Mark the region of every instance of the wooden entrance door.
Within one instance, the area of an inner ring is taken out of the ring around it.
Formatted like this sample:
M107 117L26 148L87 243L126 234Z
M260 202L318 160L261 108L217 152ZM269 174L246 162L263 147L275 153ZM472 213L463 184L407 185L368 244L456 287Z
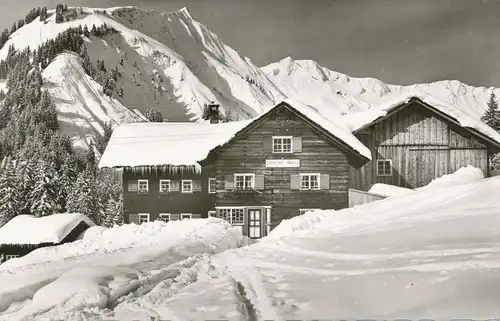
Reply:
M260 238L262 237L261 233L262 229L262 209L249 209L247 210L248 220L248 236L251 238Z

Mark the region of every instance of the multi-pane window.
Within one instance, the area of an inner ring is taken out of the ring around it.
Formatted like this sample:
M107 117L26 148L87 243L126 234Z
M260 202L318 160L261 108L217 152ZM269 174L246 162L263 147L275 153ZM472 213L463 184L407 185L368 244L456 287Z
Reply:
M182 187L181 192L184 193L189 193L193 192L193 181L191 180L182 180L181 187Z
M139 223L146 223L150 221L150 217L149 213L140 213L139 215L138 213L139 219Z
M273 152L276 153L291 153L292 151L292 137L288 136L274 136L273 139Z
M234 178L235 184L235 189L240 190L253 189L255 185L255 175L253 174L235 174L235 180Z
M211 210L212 211L208 211L208 217L217 217L217 211Z
M12 259L17 258L20 256L18 255L5 255L5 259L8 260Z
M170 220L170 214L168 213L160 213L157 219L158 221L169 222Z
M190 213L181 213L181 220L187 219L191 219L192 218L192 214Z
M239 225L243 225L244 223L244 208L221 208L217 209L216 217L223 219L227 221L232 224Z
M392 174L392 161L390 160L377 160L377 176L391 176Z
M148 180L146 179L139 179L138 182L138 192L148 192L149 188Z
M159 187L160 185L159 191L162 192L170 192L171 184L170 180L164 179L162 179L161 178Z
M315 211L319 209L299 209L299 214L302 215L306 213L311 211Z
M318 190L320 187L319 181L320 179L320 174L300 174L300 189L303 190Z
M216 193L216 178L209 178L208 184L209 189L209 193Z

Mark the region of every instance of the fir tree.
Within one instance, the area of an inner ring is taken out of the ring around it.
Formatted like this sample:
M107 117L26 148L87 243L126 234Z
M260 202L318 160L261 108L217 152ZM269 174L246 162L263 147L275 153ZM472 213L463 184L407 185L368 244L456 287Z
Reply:
M19 193L18 186L15 174L14 167L13 163L8 159L5 165L5 167L0 170L0 226L1 226L19 214Z
M67 203L67 212L78 213L85 215L98 225L102 223L99 221L98 211L100 206L95 187L95 179L92 173L85 171L80 173L75 183L68 196Z
M494 129L498 131L500 131L500 111L497 98L494 92L492 92L489 99L487 103L488 108L482 117L481 120L488 125Z
M38 179L35 183L35 185L30 197L32 201L31 212L37 217L47 216L56 213L60 211L60 207L58 201L56 186L56 180L54 176L51 172L49 167L47 163L43 162L39 168Z
M145 116L151 122L163 122L163 117L160 111L158 110L152 109L148 109L150 110L146 111Z
M111 228L115 225L123 225L123 195L124 194L120 193L117 199L111 198L106 205L105 210L105 217L103 222L103 226Z

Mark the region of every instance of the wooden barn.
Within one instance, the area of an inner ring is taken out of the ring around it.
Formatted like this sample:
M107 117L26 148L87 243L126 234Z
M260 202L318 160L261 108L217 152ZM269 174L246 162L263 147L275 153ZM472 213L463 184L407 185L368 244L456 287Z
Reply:
M485 176L489 176L488 169L488 159L492 153L500 152L500 135L491 128L454 106L449 106L437 100L424 96L404 96L376 109L371 117L365 117L365 122L357 124L354 133L370 150L372 154L372 160L359 169L351 168L349 174L350 188L356 191L368 191L375 183L381 183L409 188L417 188L427 185L433 180L446 174L450 174L467 165L471 165L482 170Z
M94 226L94 223L84 215L71 213L65 213L61 214L54 214L49 216L37 218L32 215L19 215L8 222L0 228L0 262L24 256L37 249L50 246L60 245L66 243L75 241L79 235L89 228L90 226Z
M348 206L348 175L350 167L358 168L370 160L370 151L343 125L323 117L310 106L288 101L278 104L265 113L252 120L227 123L148 123L122 125L116 128L99 164L101 168L123 168L125 222L146 222L152 220L169 220L213 216L223 218L234 225L241 226L244 234L257 239L264 236L283 219L292 217L311 209L340 209Z

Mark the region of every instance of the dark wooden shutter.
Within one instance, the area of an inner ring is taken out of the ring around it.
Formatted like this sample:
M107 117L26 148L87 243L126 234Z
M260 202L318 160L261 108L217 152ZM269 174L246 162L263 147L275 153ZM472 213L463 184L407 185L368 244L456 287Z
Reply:
M272 137L270 136L264 138L262 144L263 142L263 153L265 154L272 153Z
M330 175L328 174L321 174L320 177L320 189L325 190L331 189L330 188Z
M202 188L201 181L197 180L193 180L193 192L198 192L202 191Z
M129 214L129 223L132 223L139 224L139 215L137 214Z
M128 191L131 192L137 192L138 190L138 184L137 180L129 180L128 183Z
M201 214L199 214L193 213L192 216L193 219L200 219L201 218Z
M233 190L235 188L234 175L226 175L225 178L225 190Z
M302 137L293 137L292 140L292 146L293 150L291 150L295 153L298 152L302 152Z
M170 184L171 184L171 191L177 192L180 191L180 181L176 180L172 180Z
M296 190L300 189L300 175L298 174L292 174L291 177L290 182L291 180L290 187L292 190Z
M264 181L264 175L255 175L255 189L258 190L264 190L265 186Z
M174 221L175 220L180 220L180 214L171 214L170 216L170 220Z

